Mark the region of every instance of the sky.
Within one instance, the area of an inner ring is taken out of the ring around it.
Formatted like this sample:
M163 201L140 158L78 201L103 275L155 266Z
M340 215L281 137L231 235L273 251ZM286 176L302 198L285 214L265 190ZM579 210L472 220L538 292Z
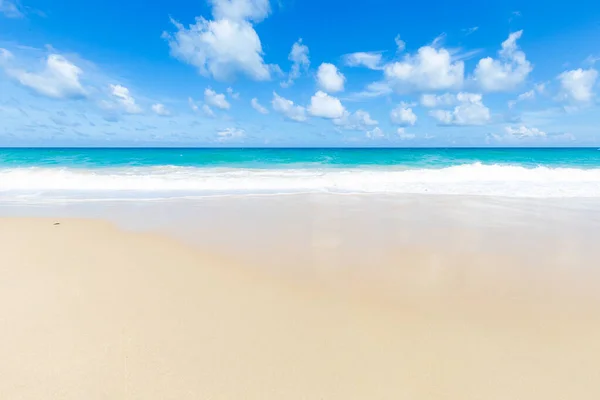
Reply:
M600 146L600 111L598 99L600 58L600 1L512 1L402 2L391 0L352 2L337 0L175 0L164 1L122 0L0 0L0 146L109 146L340 147Z

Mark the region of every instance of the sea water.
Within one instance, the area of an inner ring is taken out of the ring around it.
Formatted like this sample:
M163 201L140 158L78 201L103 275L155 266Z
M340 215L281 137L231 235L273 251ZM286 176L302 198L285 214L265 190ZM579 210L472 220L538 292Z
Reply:
M471 195L533 198L600 197L600 148L468 148L389 149L379 148L357 149L290 149L118 148L4 148L0 152L0 202L32 202L146 199L172 199L234 194L347 193Z

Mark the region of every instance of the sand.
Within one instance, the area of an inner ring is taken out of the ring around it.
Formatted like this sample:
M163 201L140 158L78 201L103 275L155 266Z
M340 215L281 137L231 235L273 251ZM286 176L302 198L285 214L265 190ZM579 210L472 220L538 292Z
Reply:
M581 300L556 298L549 304L536 304L535 299L487 298L484 292L466 302L446 290L442 297L429 294L406 301L392 301L359 293L324 290L322 286L285 279L209 256L168 236L123 231L105 221L79 219L57 219L1 218L0 229L0 399L162 399L450 399L454 400L599 399L600 391L600 310Z

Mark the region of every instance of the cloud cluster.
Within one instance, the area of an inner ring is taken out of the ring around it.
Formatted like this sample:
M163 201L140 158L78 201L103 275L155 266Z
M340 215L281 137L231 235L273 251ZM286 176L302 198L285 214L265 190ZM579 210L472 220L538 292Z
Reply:
M258 81L271 79L272 67L264 63L262 45L260 39L254 28L253 23L258 23L268 16L270 12L269 0L211 0L214 20L208 20L202 17L197 17L195 23L187 27L176 21L172 21L176 29L174 33L164 32L163 36L169 44L172 56L197 68L200 74L219 80L229 80L239 73Z
M295 105L293 101L284 98L280 96L275 92L273 92L273 98L271 103L274 110L279 113L283 114L288 119L298 122L303 122L307 120L306 114L306 110L303 106Z
M335 65L328 63L322 63L319 67L317 73L317 81L320 88L324 91L331 93L339 92L344 90L344 84L346 79L344 75L340 73Z
M378 125L378 121L373 119L367 111L362 110L358 110L353 113L345 112L343 116L339 118L333 120L334 124L348 130L365 131L369 130Z
M142 112L142 110L130 93L129 89L127 87L117 84L118 85L110 84L110 93L114 98L115 102L113 103L104 101L103 104L105 108L112 110L120 109L129 114L138 114Z
M474 74L475 79L483 90L491 92L509 91L514 89L525 80L533 68L531 64L526 58L525 53L519 49L516 42L522 37L523 30L509 34L511 35L502 43L498 59L487 57L480 60L476 67Z
M152 111L156 114L160 116L168 116L171 114L170 113L163 104L159 103L156 103L151 106Z
M207 105L216 107L222 110L226 110L230 109L230 103L226 99L225 94L220 94L216 92L210 88L206 88L204 92L205 101Z
M399 139L404 141L408 140L412 140L416 138L416 135L411 133L407 133L403 127L397 129L397 134Z
M456 107L452 110L446 110L438 109L430 111L429 115L436 119L440 125L448 126L453 125L465 126L466 125L482 125L488 122L491 118L489 109L482 103L482 94L468 93L461 92L456 95Z
M443 48L437 48L430 46L425 46L420 48L416 55L406 55L402 61L387 64L384 68L384 74L387 82L397 93L405 93L413 91L425 91L444 90L462 87L464 76L464 61L453 61L452 56L449 51Z
M312 116L330 119L338 119L343 117L346 111L340 100L337 98L329 95L322 91L318 91L312 96L308 111Z
M251 101L251 105L255 110L261 114L265 115L269 113L269 112L265 107L260 104L257 98L253 98Z
M87 93L81 82L82 69L59 54L52 54L48 55L44 62L42 69L36 72L31 72L19 67L13 66L14 55L9 51L5 49L0 49L0 67L4 69L7 75L22 85L43 96L60 99L75 98L85 97Z
M217 141L223 142L242 139L246 136L246 132L242 129L236 128L227 128L217 132Z
M302 69L306 70L310 67L309 51L308 47L302 43L301 37L297 42L293 44L292 48L288 57L288 58L293 64L290 72L288 76L288 80L284 82L281 82L281 86L285 88L291 86L295 80L299 77Z
M505 132L509 135L519 138L536 137L546 137L547 135L546 133L534 127L528 127L524 125L514 127L508 126L505 128Z
M417 118L411 107L406 105L402 104L392 110L390 114L391 121L395 124L399 125L406 126L410 125L411 126L415 125Z
M382 54L379 52L357 52L353 53L344 55L343 60L346 65L352 67L365 67L369 69L376 70L382 69Z
M587 103L591 101L594 96L593 90L598 76L598 72L592 68L586 70L580 69L562 72L558 77L561 87L561 98L576 103Z

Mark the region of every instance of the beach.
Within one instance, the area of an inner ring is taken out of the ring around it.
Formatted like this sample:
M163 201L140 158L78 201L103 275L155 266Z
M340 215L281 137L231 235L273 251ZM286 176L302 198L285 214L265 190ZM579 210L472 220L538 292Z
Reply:
M0 149L0 399L53 399L412 399L416 400L597 399L600 395L600 271L597 266L600 255L600 162L594 149L254 149Z
M513 257L499 256L506 248L488 246L501 230L481 227L516 215L504 210L469 229L467 222L456 228L449 221L431 215L425 236L431 243L400 239L404 230L408 239L421 210L440 209L439 198L389 199L402 223L386 219L384 226L375 216L390 214L379 198L316 197L211 199L176 204L115 204L3 208L0 229L2 247L0 305L0 397L10 399L142 399L365 399L507 399L594 399L599 396L600 318L596 272L585 268L595 255L591 247L571 248L577 263L551 263L557 252L534 263L507 238ZM452 251L433 240L437 231L442 236L471 241L463 247L472 251ZM535 235L525 228L524 235L558 252L551 236ZM464 199L454 199L454 212L478 209ZM264 210L253 218L266 221L259 229L252 218L238 220L238 214ZM573 220L571 211L555 212L549 222ZM393 232L395 240L382 244L380 238ZM241 240L252 231L262 233L252 240ZM531 219L522 225L537 226ZM293 210L286 221L279 218ZM358 249L353 239L364 243Z

